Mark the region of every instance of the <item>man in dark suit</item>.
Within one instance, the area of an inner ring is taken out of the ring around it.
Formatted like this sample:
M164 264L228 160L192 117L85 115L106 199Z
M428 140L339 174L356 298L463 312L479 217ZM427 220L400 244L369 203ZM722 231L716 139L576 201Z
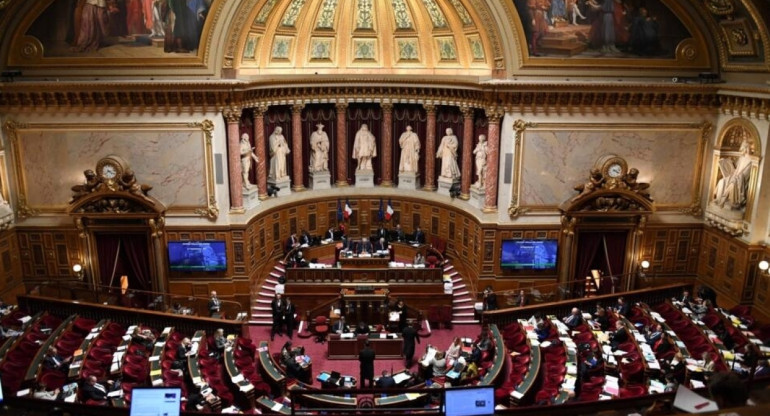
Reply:
M358 246L357 251L358 254L371 254L372 252L372 245L368 238L363 237L365 238L362 238Z
M413 326L409 325L404 328L402 332L403 342L403 352L405 359L407 368L411 367L413 363L413 358L415 351L415 341L420 344L420 339L416 329Z
M276 333L282 335L283 318L283 314L285 306L285 303L282 298L282 294L276 294L274 298L271 303L272 320L271 337L271 341L273 340Z
M368 379L369 388L374 388L374 362L376 355L373 349L371 349L369 340L366 340L364 344L364 349L359 352L360 372L361 387L366 389L366 382Z
M378 379L377 383L377 387L382 388L391 388L396 386L395 380L393 378L388 372L387 370L383 370L382 372L382 376Z
M383 238L387 240L389 236L388 233L383 224L381 224L377 231L376 235L377 239L383 239Z
M350 332L345 320L345 316L341 316L337 322L332 326L331 332L339 334L348 333Z
M622 316L625 317L629 317L631 310L631 306L627 303L623 297L619 297L617 301L617 313Z
M629 337L628 332L624 325L622 321L618 320L616 323L616 331L612 334L611 339L610 345L612 350L616 350L620 344L624 343L624 342L628 341Z
M106 384L98 383L96 376L90 375L83 385L80 393L84 403L88 400L99 401L103 401L107 400L107 394L111 391L113 386L109 382Z
M663 334L663 330L661 325L659 324L655 324L653 328L650 332L646 337L647 341L648 344L653 345L659 340L660 340Z
M289 252L294 248L299 246L299 241L297 237L296 233L292 233L288 239L287 240L285 246L285 252L287 253Z
M414 234L413 240L417 242L417 243L424 244L425 242L425 236L423 232L419 226L418 226Z
M69 370L69 366L71 359L71 357L65 359L65 358L59 355L56 347L50 346L48 349L43 361L43 367L49 370L54 370L62 372L66 375Z
M283 310L283 323L285 326L288 337L292 340L295 321L295 316L296 310L295 306L291 301L290 297L286 297L285 306Z
M334 240L335 235L335 231L333 227L330 227L324 235L324 239L329 240Z
M583 323L582 312L577 307L571 309L571 314L563 319L564 323L570 328L575 328Z
M221 300L218 299L216 290L211 292L211 297L208 303L208 307L210 315L210 316L214 317L214 316L219 314L221 309Z
M300 245L304 245L309 246L311 243L311 237L307 230L302 230L299 241Z
M691 304L693 303L693 300L688 290L684 290L683 293L682 297L679 299L682 303L684 307L691 308Z
M396 224L395 232L396 240L397 241L402 242L406 240L404 231L403 230L400 225L401 224Z
M181 342L177 348L176 360L172 364L172 369L181 370L184 374L188 369L187 360L188 362L188 355L190 355L192 351L192 343L190 338L185 337Z
M385 238L381 238L375 243L374 250L377 251L388 251L388 244Z

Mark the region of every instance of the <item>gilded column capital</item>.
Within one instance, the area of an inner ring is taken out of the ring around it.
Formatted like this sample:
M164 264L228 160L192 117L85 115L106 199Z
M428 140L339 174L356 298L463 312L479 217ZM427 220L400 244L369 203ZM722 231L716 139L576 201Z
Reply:
M394 106L393 105L392 103L382 103L380 105L383 111L392 111Z
M485 109L485 113L487 117L487 119L489 123L499 123L504 114L504 113L503 109L495 107L493 108L489 108Z
M258 106L253 108L253 113L254 117L262 117L267 111L268 107L263 105Z
M468 119L472 119L474 117L475 113L475 108L471 107L462 107L461 109L461 113L462 113L464 118Z
M305 105L304 103L299 103L301 104L296 104L292 105L292 113L296 114L301 113L302 110L304 109Z
M339 111L345 110L348 108L349 104L346 102L339 102L335 104L335 108Z
M436 110L436 106L432 104L424 104L423 107L425 110L427 114L435 114Z
M223 115L228 123L236 123L240 121L242 110L240 107L229 107L222 110Z

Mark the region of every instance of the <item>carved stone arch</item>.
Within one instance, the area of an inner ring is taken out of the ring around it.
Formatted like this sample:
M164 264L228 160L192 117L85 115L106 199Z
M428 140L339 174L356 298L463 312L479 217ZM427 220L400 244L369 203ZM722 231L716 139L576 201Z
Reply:
M741 143L744 139L749 141L751 148L750 150L752 155L761 156L761 144L758 131L756 127L750 120L743 118L734 118L725 123L718 136L716 148L722 151L729 151L731 150L738 151Z

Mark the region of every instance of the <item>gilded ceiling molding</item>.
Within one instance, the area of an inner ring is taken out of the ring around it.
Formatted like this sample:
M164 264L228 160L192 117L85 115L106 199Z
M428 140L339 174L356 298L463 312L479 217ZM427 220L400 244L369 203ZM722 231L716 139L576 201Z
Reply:
M23 220L30 217L39 215L39 211L30 207L28 204L26 190L26 182L24 176L17 173L16 178L16 198L17 202L16 211L16 216L17 220ZM22 172L23 167L20 155L20 147L18 130L29 127L23 123L19 123L14 120L7 120L3 127L10 143L15 165L14 172Z
M230 69L234 67L236 52L243 49L239 46L246 42L247 28L247 22L250 22L251 12L259 0L242 0L234 14L235 18L230 24L225 36L226 41L225 45L222 65L224 69ZM268 13L275 4L275 0L271 2L273 3L263 6L263 9L269 5Z
M761 120L770 120L770 98L766 98L724 95L719 95L720 105L720 109L723 114L734 116L738 116Z

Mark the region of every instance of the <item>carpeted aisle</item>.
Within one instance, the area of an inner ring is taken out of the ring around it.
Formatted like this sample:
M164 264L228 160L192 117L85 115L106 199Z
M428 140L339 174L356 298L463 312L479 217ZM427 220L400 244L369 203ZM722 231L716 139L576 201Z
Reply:
M311 357L313 368L313 378L323 371L337 371L344 375L359 377L359 364L357 360L326 360L327 344L315 343L312 338L304 339L297 337L295 332L292 342L294 346L304 346L306 354ZM417 362L429 343L445 351L455 336L474 338L480 333L480 325L455 325L451 330L445 329L433 330L429 337L421 339L421 343L416 346L415 364L409 370L416 371L418 366ZM383 370L393 371L397 372L405 368L405 363L403 359L376 359L375 364L375 375L379 376ZM270 338L270 327L264 326L251 326L249 332L254 343L259 344L259 342ZM281 348L289 338L285 335L281 336L276 335L275 340L270 343L270 354L281 352ZM318 385L317 381L313 384Z

